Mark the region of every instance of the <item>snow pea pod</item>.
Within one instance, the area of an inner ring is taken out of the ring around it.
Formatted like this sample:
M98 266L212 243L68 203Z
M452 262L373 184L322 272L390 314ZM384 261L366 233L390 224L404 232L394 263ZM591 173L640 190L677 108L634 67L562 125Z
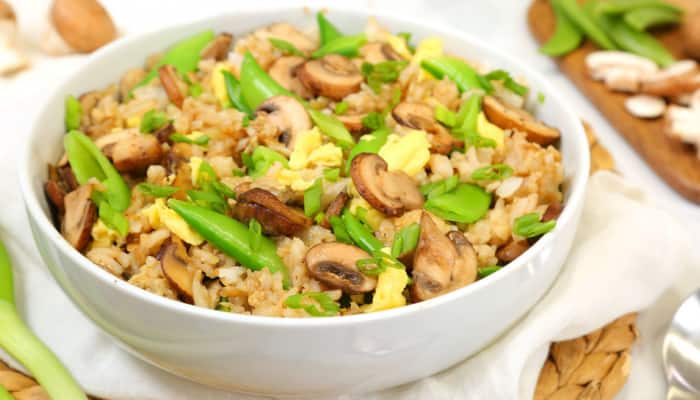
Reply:
M207 30L179 42L172 46L163 56L159 62L155 65L141 82L136 87L145 85L158 75L159 68L164 65L172 65L182 74L196 70L198 66L201 51L213 40L214 36L213 30Z
M343 123L338 118L333 115L323 113L307 106L307 112L315 124L323 134L331 138L340 146L344 148L351 148L355 143L353 137Z
M258 63L250 52L246 52L241 63L240 81L242 98L250 109L254 110L263 102L269 98L276 95L293 95L288 90L283 87L267 74L263 68Z
M251 233L248 226L234 219L203 207L179 200L170 199L167 205L180 215L192 228L213 245L251 270L259 270L266 268L273 273L282 273L284 289L288 288L290 284L288 271L282 260L277 253L276 245L268 238L263 236L256 245L260 247L255 251L250 247L250 239Z
M618 15L630 11L645 7L657 7L666 9L681 14L682 10L675 6L663 0L609 0L604 2L599 2L596 6L594 11L599 15Z
M221 72L223 75L226 88L227 96L232 106L239 111L243 112L251 118L255 115L248 105L245 102L242 96L241 89L241 83L231 72L226 70L222 70Z
M676 24L680 22L681 14L673 10L663 7L654 6L652 7L644 7L631 10L625 13L623 17L624 21L633 28L639 31L645 31L650 28L665 25Z
M378 153L381 147L386 143L389 134L389 130L384 128L375 131L371 133L371 139L360 139L356 145L351 150L347 158L345 169L345 173L348 174L350 170L351 164L355 156L362 153L370 153L374 154Z
M460 92L463 92L472 89L489 89L484 84L476 70L462 60L443 56L422 60L421 67L438 79L442 79L445 75L456 84Z
M355 57L359 52L359 48L363 46L367 42L367 38L365 34L359 34L355 35L345 36L335 38L334 40L330 41L312 53L312 58L319 58L329 54L339 54L348 57Z
M342 220L345 226L347 232L357 246L370 253L380 250L385 246L379 239L377 239L374 235L363 223L348 211L350 210L345 210L342 215Z
M318 26L321 46L323 46L338 38L344 35L325 17L324 13L319 11L316 15L317 22Z
M85 394L68 371L56 357L29 329L21 319L15 307L13 289L13 276L10 258L2 242L0 242L0 333L0 346L31 373L52 399L87 399ZM6 394L0 391L0 400Z
M558 4L561 9L572 22L594 42L600 47L606 50L612 50L616 49L615 43L610 39L606 33L596 22L591 15L585 12L576 0L553 0Z
M555 0L551 2L556 18L556 30L552 37L540 48L540 52L552 56L562 56L574 50L579 47L583 39L583 33L571 20L563 10L558 1Z

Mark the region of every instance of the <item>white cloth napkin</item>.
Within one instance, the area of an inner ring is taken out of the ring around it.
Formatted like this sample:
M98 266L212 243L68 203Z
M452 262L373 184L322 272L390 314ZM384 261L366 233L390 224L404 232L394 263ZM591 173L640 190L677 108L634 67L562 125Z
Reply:
M690 263L689 234L670 217L650 204L642 193L617 176L601 172L592 179L576 244L562 273L552 289L520 324L483 352L458 366L428 379L377 393L345 399L365 398L375 400L412 399L530 399L549 341L580 336L627 312L641 310L652 304ZM17 157L35 110L36 102L48 88L83 60L75 56L51 60L37 59L36 68L10 81L0 79L0 120L4 121L0 151L0 191L3 195L0 211L0 238L7 243L15 262L17 295L20 310L31 327L54 350L91 394L110 399L163 400L196 399L209 400L241 400L253 397L221 392L182 380L143 363L118 348L111 339L97 330L72 304L56 285L42 264L31 238L16 181ZM534 43L525 39L523 10L527 2L468 2L457 4L446 0L383 2L368 0L362 4L372 7L392 9L426 18L444 18L454 25L465 27L474 32L491 32L494 24L501 26L493 38L503 46L513 40L520 42L511 46L515 55L525 57L534 51ZM642 340L633 353L633 368L629 383L620 398L625 399L663 398L664 384L660 365L658 341L674 308L695 282L700 282L700 269L686 269L681 280L641 317ZM125 31L152 29L154 24L183 20L222 9L244 8L248 2L219 1L199 2L196 11L187 0L155 0L147 2L132 0L103 0ZM26 38L36 39L48 0L10 0L19 12ZM528 62L541 64L541 59L529 57ZM0 359L12 361L0 351Z

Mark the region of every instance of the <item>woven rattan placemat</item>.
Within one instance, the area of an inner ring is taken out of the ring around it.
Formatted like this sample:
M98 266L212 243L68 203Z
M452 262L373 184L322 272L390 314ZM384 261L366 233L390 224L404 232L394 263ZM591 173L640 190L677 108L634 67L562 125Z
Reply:
M538 381L534 398L536 400L608 400L613 398L622 388L627 380L631 364L630 350L639 335L635 326L636 314L628 314L604 327L579 338L551 344L548 358L543 367ZM50 400L43 389L32 379L10 368L0 361L0 385L5 387L17 400ZM584 123L589 141L591 156L591 173L600 170L614 170L614 161L609 152L598 142L595 134L589 125Z

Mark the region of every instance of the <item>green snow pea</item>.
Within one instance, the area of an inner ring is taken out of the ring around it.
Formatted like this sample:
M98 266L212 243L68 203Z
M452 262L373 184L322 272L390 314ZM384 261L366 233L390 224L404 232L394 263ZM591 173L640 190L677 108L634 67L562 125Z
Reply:
M583 33L571 20L563 10L558 1L554 0L551 3L555 13L556 19L556 28L555 32L549 40L540 48L540 52L552 56L562 56L574 50L579 47L583 39Z
M576 0L552 0L556 2L566 16L583 32L595 43L600 47L606 50L613 50L617 48L614 42L610 39L606 33L596 22L593 17L582 8Z
M141 82L136 87L145 85L158 75L158 69L164 65L172 65L182 74L196 70L198 66L201 51L213 40L214 36L213 30L208 30L185 39L173 45L163 56L159 62L155 65Z
M360 48L367 42L367 38L365 34L356 34L358 35L353 35L338 37L331 41L330 41L312 53L312 58L319 58L329 54L339 54L351 58L357 56Z
M329 43L338 38L342 37L343 35L325 16L322 12L318 11L316 15L317 22L318 26L321 46L323 46Z
M665 25L679 24L682 14L673 10L667 8L655 6L638 8L627 12L623 16L624 21L633 28L639 31L645 31L650 28Z
M472 89L488 89L487 83L482 79L475 69L462 60L445 56L424 59L421 63L421 67L436 78L441 80L445 75L456 84L460 92L463 92Z
M276 95L292 95L289 91L283 87L267 74L257 62L250 52L246 52L241 63L240 82L240 91L245 104L252 110L256 109L260 104L269 98Z

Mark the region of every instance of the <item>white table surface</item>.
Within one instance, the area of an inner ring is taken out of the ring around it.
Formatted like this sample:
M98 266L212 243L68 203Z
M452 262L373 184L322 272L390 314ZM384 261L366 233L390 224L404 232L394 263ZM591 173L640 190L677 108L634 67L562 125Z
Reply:
M537 47L527 28L526 15L529 0L456 1L452 0L402 0L364 0L351 3L345 0L344 5L367 6L374 9L389 10L427 20L448 24L484 39L549 77L553 85L562 92L584 119L591 123L599 135L599 139L613 154L619 171L630 180L656 196L658 203L685 222L694 237L700 237L700 208L677 194L656 175L592 105L557 69L554 63L537 52ZM121 32L130 33L154 29L161 25L187 20L227 10L235 10L249 7L251 2L232 0L102 0L114 18ZM35 105L49 83L35 84L34 80L37 73L50 74L57 80L69 73L72 67L82 60L78 57L51 59L35 54L33 71L21 74L13 79L0 79L0 120L4 122L1 137L8 135L23 135L27 133ZM26 44L32 47L40 37L40 28L46 19L47 0L9 0L18 13ZM15 174L18 151L10 146L0 146L0 172ZM643 314L640 324L643 340L657 342L664 327L663 321L645 321ZM633 355L633 364L659 362L658 346L647 345ZM19 193L14 189L6 191L3 187L5 197L1 203L23 212ZM639 370L633 367L630 385L640 384L646 379L661 379L651 375L648 369ZM677 301L677 294L656 306L663 313L671 313ZM323 4L316 1L265 1L264 5L272 7L276 4L300 4L314 6ZM692 283L689 278L683 292L700 283L699 279ZM700 268L695 268L688 277L698 278ZM700 246L694 248L696 259L700 259ZM327 6L341 2L326 1Z

